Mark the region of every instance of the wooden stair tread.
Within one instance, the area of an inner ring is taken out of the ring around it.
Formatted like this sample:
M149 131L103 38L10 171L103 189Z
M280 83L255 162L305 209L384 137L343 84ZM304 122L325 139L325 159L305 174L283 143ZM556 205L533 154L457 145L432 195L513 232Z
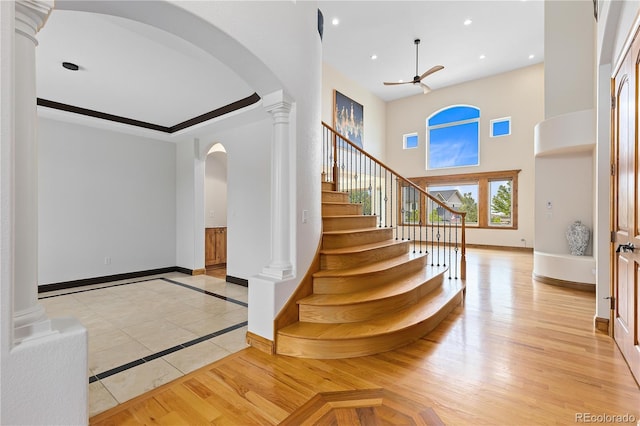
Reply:
M334 215L330 216L323 216L323 218L328 218L332 219L341 218L365 218L378 217L374 215L338 215L332 216Z
M445 267L428 266L414 273L383 286L376 286L367 290L350 293L338 294L313 294L298 301L298 304L313 305L321 305L325 306L332 305L348 305L360 303L366 303L370 301L387 298L408 292L416 288L426 281L435 278L439 275L443 274L449 269Z
M339 277L342 276L353 276L362 275L379 272L389 268L403 264L410 260L420 257L428 256L426 252L421 253L409 253L399 256L381 261L347 269L333 270L322 270L314 273L313 278Z
M399 312L381 316L367 321L352 323L339 323L333 324L302 322L297 322L279 330L277 334L299 339L322 340L341 340L358 339L390 334L402 331L419 323L438 313L443 306L447 305L448 301L452 299L465 287L461 280L452 280L446 279L442 286L435 290L412 306Z
M340 202L336 201L322 201L322 203L320 204L327 205L361 205L361 203Z
M379 248L392 246L394 245L405 244L409 243L409 240L384 240L386 241L377 242L373 243L347 247L331 249L323 249L319 252L324 255L342 255L347 254L360 253L372 250Z
M373 231L388 229L389 228L370 227L366 227L368 228L362 228L345 230L327 231L323 232L323 235L346 235L356 233L370 232Z

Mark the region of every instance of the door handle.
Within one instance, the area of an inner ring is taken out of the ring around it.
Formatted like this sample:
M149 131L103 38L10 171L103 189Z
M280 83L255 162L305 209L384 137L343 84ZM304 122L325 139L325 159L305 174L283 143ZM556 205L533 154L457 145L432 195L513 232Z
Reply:
M635 248L635 247L633 243L628 243L626 244L620 244L616 250L616 253L623 252L634 252Z

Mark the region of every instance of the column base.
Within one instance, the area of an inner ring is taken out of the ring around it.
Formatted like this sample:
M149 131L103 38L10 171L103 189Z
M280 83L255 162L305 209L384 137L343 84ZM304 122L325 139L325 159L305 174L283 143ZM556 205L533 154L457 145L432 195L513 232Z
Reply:
M26 340L13 347L9 353L3 355L2 372L3 390L0 396L1 411L0 416L0 424L25 425L80 425L88 423L88 392L87 331L75 318L56 318L49 321L53 332L42 338Z
M274 320L279 312L295 289L297 283L293 279L283 280L262 274L250 277L248 291L248 302L250 307L248 315L248 331L267 340L274 341Z
M14 313L14 342L15 344L29 340L43 337L47 335L57 333L57 331L52 329L51 320L48 318L44 309L39 303L27 309Z
M289 279L294 277L292 265L270 265L264 268L261 275L263 275L281 280Z

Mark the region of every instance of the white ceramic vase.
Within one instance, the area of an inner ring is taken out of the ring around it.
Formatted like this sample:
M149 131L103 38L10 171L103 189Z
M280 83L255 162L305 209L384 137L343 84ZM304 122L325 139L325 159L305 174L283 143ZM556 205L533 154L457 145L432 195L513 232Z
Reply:
M580 221L576 221L569 226L566 232L566 237L568 241L571 255L582 256L585 254L590 237L590 229Z

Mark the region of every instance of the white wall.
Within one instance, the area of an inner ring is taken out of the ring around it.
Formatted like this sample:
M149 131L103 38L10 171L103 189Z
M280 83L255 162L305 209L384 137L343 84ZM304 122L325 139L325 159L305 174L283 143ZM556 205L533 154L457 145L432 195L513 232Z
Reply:
M196 222L196 194L195 141L188 140L176 144L176 221L175 225L176 233L176 265L180 267L193 270L204 267L204 246L202 250L202 259L198 259L196 245L197 231ZM203 234L203 226L199 231ZM201 218L204 222L204 212Z
M569 225L578 219L593 231L593 195L594 191L593 182L593 157L591 151L536 158L536 168L541 171L536 178L535 210L536 218L536 251L557 254L569 254L569 247L565 234ZM591 238L585 256L592 255L593 240ZM551 202L551 209L547 208L547 202Z
M271 130L272 126L269 118L260 121L209 135L204 140L209 141L208 145L214 142L222 144L226 150L226 168L225 172L228 191L226 195L227 259L227 275L238 278L247 279L259 273L270 260L270 183ZM207 172L213 155L225 155L218 153L207 156Z
M592 2L560 1L545 1L545 38L544 42L545 48L545 119L570 112L594 108L594 99L595 62L594 61L595 25Z
M175 144L41 118L39 124L39 285L175 266L176 262L175 235L176 195ZM105 258L110 258L110 263L105 265Z
M535 220L536 234L533 269L534 275L583 283L596 284L595 259L592 255L594 227L596 180L594 162L594 152L596 136L595 119L595 58L596 28L593 12L593 2L550 1L545 3L545 119L539 123L536 146L536 191ZM581 220L593 231L587 254L579 259L570 256L565 234L567 227L575 220ZM552 209L546 208L551 201Z
M324 63L322 79L322 121L334 128L334 91L336 90L363 105L364 125L363 148L369 153L381 161L385 162L386 138L386 103L382 100L364 88L357 82L345 76L328 64Z
M524 237L527 247L532 247L534 236L533 198L534 191L534 156L533 143L534 127L543 117L543 64L538 64L510 72L433 91L426 96L422 94L387 103L387 142L386 155L388 165L406 177L413 177L521 169L518 179L518 230L467 229L467 242L471 244L485 244L522 247ZM430 171L426 171L426 120L428 116L446 107L459 104L472 105L480 109L480 166ZM489 120L511 116L512 134L494 139L489 137ZM419 137L419 148L408 150L403 149L403 134L417 132Z
M223 152L215 152L208 155L206 160L205 167L205 227L223 227L227 226L227 154Z

